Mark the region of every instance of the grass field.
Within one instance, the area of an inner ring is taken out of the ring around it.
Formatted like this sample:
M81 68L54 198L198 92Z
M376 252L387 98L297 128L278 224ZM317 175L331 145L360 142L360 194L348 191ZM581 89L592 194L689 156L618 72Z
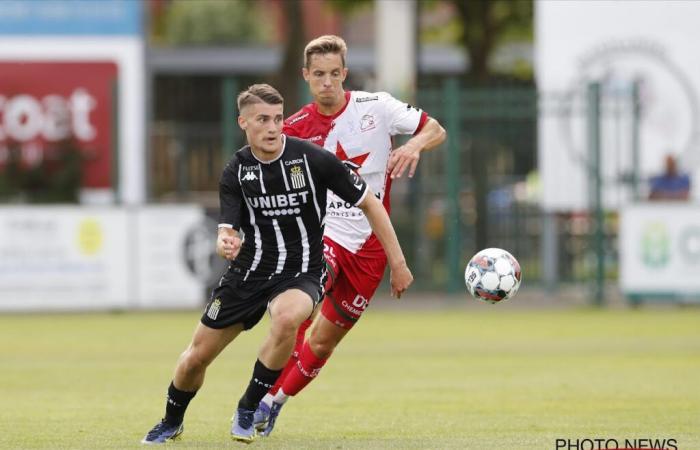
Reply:
M273 436L255 441L249 448L384 448L555 449L555 439L636 438L676 439L679 449L700 449L700 308L617 310L524 311L486 305L468 310L428 311L371 311L343 344L321 375L308 389L286 406ZM138 448L141 437L162 415L165 392L177 356L187 343L200 313L155 313L0 316L0 448ZM268 326L267 320L234 342L209 369L205 385L189 408L183 439L168 447L187 448L240 448L245 446L228 440L229 419L249 377L257 347Z

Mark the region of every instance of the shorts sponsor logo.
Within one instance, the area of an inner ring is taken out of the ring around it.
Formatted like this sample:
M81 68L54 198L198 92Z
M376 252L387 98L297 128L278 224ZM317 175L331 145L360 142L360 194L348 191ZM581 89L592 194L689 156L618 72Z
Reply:
M221 302L220 298L216 298L210 305L207 312L207 316L211 319L213 320L217 320L218 315L221 308Z
M358 293L353 300L351 304L345 300L341 301L342 306L351 314L356 316L360 316L364 311L369 303L367 299Z

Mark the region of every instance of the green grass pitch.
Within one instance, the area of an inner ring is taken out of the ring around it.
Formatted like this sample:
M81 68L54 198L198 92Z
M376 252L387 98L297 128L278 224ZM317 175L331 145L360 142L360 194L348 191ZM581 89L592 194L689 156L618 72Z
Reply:
M285 406L273 436L255 441L249 448L362 448L554 449L555 439L612 438L674 438L679 449L700 449L700 308L657 308L634 310L518 310L502 305L436 311L407 311L371 310L341 346L315 383ZM0 315L0 448L140 448L139 440L162 415L166 388L177 357L187 344L200 313L168 313ZM237 338L208 370L207 381L189 408L183 439L169 448L243 448L228 438L230 416L251 372L257 348L268 326L267 318L256 329Z

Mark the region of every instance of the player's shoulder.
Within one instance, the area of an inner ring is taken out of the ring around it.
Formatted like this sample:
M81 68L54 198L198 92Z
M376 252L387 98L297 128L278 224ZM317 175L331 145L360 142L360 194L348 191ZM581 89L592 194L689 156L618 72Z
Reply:
M285 155L293 156L297 154L301 154L312 153L318 150L323 150L322 148L316 145L305 139L300 138L295 136L286 136L285 151Z
M290 128L294 129L303 128L304 124L311 121L312 111L312 104L310 103L303 107L295 113L285 119L284 124L284 128Z
M239 165L243 164L252 157L252 154L249 146L245 144L245 146L236 151L227 162L224 167L224 172L231 170L235 171Z
M321 147L305 139L298 138L293 136L287 136L285 155L286 159L302 158L306 155L307 160L311 162L325 160L329 157L336 158L333 154L327 151Z
M390 93L383 91L372 92L362 91L351 91L351 101L357 104L361 104L382 103L391 100L396 100Z

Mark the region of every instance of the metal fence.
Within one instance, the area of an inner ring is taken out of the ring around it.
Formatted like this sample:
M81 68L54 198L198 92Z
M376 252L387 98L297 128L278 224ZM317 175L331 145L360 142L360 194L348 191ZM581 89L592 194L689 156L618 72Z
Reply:
M594 217L585 212L544 215L537 200L537 114L557 113L556 107L543 112L543 100L533 86L471 89L462 87L456 79L446 79L436 88L419 89L417 101L419 106L441 122L448 132L448 144L423 155L417 174L412 180L395 182L392 192L392 220L415 276L417 288L453 291L463 288L463 271L467 260L482 247L494 246L509 249L519 260L528 283L586 282L593 280L596 263L591 240ZM237 149L242 143L242 136L227 127L223 117L228 117L228 125L236 126L224 100L230 98L231 84L221 79L221 103L214 106L221 112L221 120L198 124L174 119L160 120L157 116L151 128L150 190L153 201L191 201L193 196L214 211L218 206L216 193L220 174L232 143ZM608 278L615 278L617 271L616 237L616 213L604 216L604 246ZM545 233L553 233L557 265L554 277L543 272L546 247L544 240Z

